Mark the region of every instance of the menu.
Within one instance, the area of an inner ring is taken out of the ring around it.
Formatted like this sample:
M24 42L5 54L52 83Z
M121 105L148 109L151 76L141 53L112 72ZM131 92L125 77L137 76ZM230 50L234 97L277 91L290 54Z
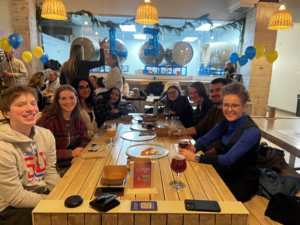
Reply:
M133 179L133 188L151 188L151 162L140 162L136 161L138 162L134 162Z

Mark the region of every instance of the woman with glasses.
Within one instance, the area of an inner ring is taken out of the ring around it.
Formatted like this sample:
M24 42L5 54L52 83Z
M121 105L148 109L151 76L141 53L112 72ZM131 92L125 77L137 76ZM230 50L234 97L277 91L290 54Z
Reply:
M89 138L92 139L97 132L98 130L95 115L94 113L95 97L93 90L93 86L90 80L86 78L79 78L75 80L74 80L71 85L76 90L77 90L79 97L79 103L81 107L80 112L81 116L83 119L88 129Z
M78 103L78 96L76 90L72 86L68 85L61 85L56 91L54 97L53 103L45 108L42 115L38 121L36 125L43 127L50 130L53 134L55 138L56 142L56 149L58 169L59 174L63 176L64 174L75 160L76 160L88 143L89 139L88 135L87 128L80 114L80 106Z
M111 88L111 89L98 95L95 107L95 111L96 119L98 126L99 129L105 121L108 120L116 119L122 116L123 115L127 115L128 113L127 109L119 105L121 98L121 94L120 90L114 87Z
M167 90L167 98L166 102L165 107L170 109L171 117L174 116L178 116L183 125L187 128L193 126L193 110L191 106L189 101L186 96L181 96L181 93L178 87L174 85L171 85Z
M185 155L186 159L202 163L214 165L219 174L238 201L244 202L249 200L254 193L255 195L258 185L260 172L258 166L258 148L261 135L258 127L251 117L244 115L246 108L246 104L250 99L249 93L241 83L233 83L223 87L221 90L223 95L223 113L226 118L222 120L208 133L197 140L194 146L191 144L185 149L180 149L180 153ZM219 138L222 147L213 155L200 155L194 154L209 145Z

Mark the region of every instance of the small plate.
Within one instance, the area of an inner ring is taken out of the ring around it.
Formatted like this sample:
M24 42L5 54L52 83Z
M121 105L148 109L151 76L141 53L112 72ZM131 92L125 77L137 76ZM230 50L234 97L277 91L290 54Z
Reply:
M141 126L143 125L136 124L134 126L133 124L130 128L131 130L138 131L146 131L147 130L154 131L154 127L151 128L153 129L148 129Z
M143 120L143 118L139 116L138 116L133 119L137 121L139 120Z
M135 145L128 148L126 152L127 155L138 158L145 158L156 159L161 158L169 154L169 150L164 147L160 145L150 144L138 144L140 145ZM141 152L147 149L148 148L152 148L156 150L162 154L163 155L155 155L143 156L142 157Z
M122 138L129 141L147 141L155 138L156 136L155 132L153 132L153 135L141 136L139 136L141 132L137 131L126 131L128 132L124 132L121 137Z

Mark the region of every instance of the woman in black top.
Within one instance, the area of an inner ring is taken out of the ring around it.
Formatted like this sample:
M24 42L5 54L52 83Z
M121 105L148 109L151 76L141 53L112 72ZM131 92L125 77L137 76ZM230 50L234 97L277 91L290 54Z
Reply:
M83 60L84 53L83 51L83 47L80 45L76 44L72 45L70 52L70 57L68 61L64 63L61 69L60 74L60 84L62 85L67 84L71 84L73 80L74 80L79 77L84 78L89 78L89 73L91 69L103 66L105 65L105 58L104 53L103 46L106 40L106 37L102 42L99 38L100 52L100 60L98 61L91 61Z
M193 126L193 110L191 106L189 101L186 96L181 96L181 93L177 86L171 85L167 90L167 95L166 108L170 108L171 116L178 116L183 125L187 128Z
M38 98L38 105L39 111L41 111L45 108L46 104L46 103L43 92L42 91L44 88L44 84L45 74L42 72L38 72L34 74L33 74L30 80L29 81L28 86L34 88L36 91Z
M189 94L190 100L191 100L195 103L197 103L197 107L194 111L193 116L193 120L194 126L195 126L201 122L203 120L207 113L214 104L209 98L209 96L208 92L206 88L202 82L193 82L189 87Z

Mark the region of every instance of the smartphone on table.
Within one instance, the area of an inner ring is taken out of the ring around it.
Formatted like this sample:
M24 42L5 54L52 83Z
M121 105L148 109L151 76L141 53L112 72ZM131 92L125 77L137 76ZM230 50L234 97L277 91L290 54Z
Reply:
M119 196L123 196L124 194L124 187L98 187L95 192L94 196L100 196L105 193L107 193Z
M220 206L219 205L217 201L199 200L185 200L185 206L186 210L193 211L200 211L217 212L221 212Z
M101 145L99 144L92 144L90 148L89 147L88 152L96 152L100 149Z

